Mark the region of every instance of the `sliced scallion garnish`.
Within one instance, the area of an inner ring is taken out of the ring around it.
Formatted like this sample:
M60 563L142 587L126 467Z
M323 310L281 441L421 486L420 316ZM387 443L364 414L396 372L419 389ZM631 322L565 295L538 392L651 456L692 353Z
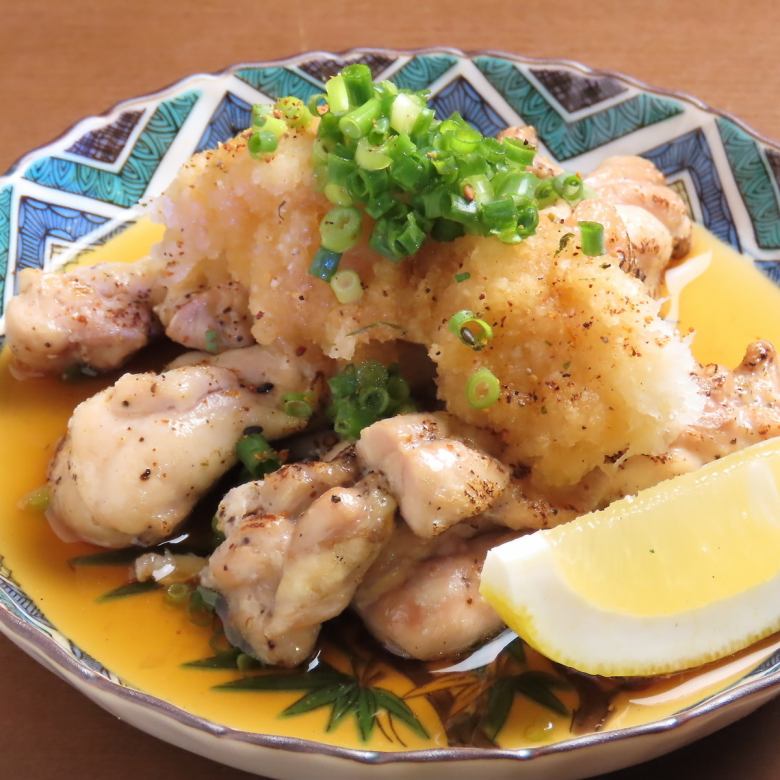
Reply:
M249 428L236 444L236 454L239 459L253 479L258 479L266 474L276 470L281 466L277 453L260 433Z
M291 392L285 394L282 399L283 409L288 416L304 419L310 418L314 412L314 397L312 393L308 392Z
M352 247L356 243L360 233L361 223L361 214L356 208L348 206L336 206L327 213L320 223L320 231L322 247L332 252L341 253Z
M330 281L330 285L339 303L344 304L349 304L354 303L361 299L363 293L363 289L360 277L354 270L342 270L334 274Z
M462 310L451 316L448 326L450 332L457 336L463 344L477 351L482 349L493 339L493 330L489 323L477 317L472 311Z
M468 379L466 387L466 394L469 405L476 409L485 409L493 405L498 399L500 395L500 383L497 377L487 368L483 367L475 371Z
M590 256L599 256L605 254L604 228L601 223L590 221L579 221L578 225L580 229L581 237L581 246L584 254Z

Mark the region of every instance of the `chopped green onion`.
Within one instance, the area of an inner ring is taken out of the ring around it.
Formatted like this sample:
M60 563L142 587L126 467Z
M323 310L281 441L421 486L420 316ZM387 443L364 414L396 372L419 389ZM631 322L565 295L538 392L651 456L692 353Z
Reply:
M482 174L478 174L463 179L463 191L467 188L473 195L468 199L476 201L479 204L483 204L492 200L493 196L493 189L491 184L486 175Z
M360 233L361 223L361 216L359 211L353 207L338 206L330 210L320 222L320 231L322 247L332 252L341 253L351 248L356 243Z
M353 204L353 200L345 186L333 183L329 183L325 185L323 193L328 200L335 205L340 206L349 206Z
M505 138L504 143L507 157L514 162L518 163L523 166L528 166L532 165L536 152L535 148L517 139L509 138Z
M397 374L389 377L387 381L386 388L391 404L404 404L409 400L411 392L407 381Z
M381 170L386 168L391 164L391 159L386 150L385 145L376 146L372 146L366 138L362 138L358 141L355 153L355 161L359 167L365 170L372 171Z
M558 198L558 194L555 189L552 179L541 179L536 187L535 198L537 202L537 207L540 209L546 208L556 202Z
M275 107L282 115L288 127L294 129L305 129L311 122L313 116L303 101L295 97L289 96L282 98L276 102Z
M182 606L189 599L192 592L192 587L185 583L172 583L166 588L165 597L168 602L177 606Z
M462 310L452 315L449 321L449 330L460 339L462 343L477 351L482 349L493 339L493 331L489 323L477 317L472 311Z
M572 203L585 195L580 177L572 174L542 180L527 169L535 160L536 148L515 138L487 138L457 113L440 122L427 104L429 92L400 90L388 80L374 84L369 67L354 62L326 83L325 108L320 95L309 101L308 112L321 115L312 157L316 181L328 200L339 208L352 207L366 212L373 220L369 245L377 252L396 262L417 253L427 237L447 242L466 234L493 236L506 243L516 243L536 232L539 211L562 197ZM262 149L259 135L275 117L299 118L302 104L277 102L275 111L259 108L255 115L257 135L252 148ZM351 244L351 237L338 228L334 238L325 225L321 251L344 252ZM329 282L336 270L338 258L331 256L323 269L322 256L318 256L313 273Z
M518 219L517 234L523 238L530 236L534 233L538 225L539 216L538 209L531 205L527 205L518 212Z
M273 109L272 105L268 104L254 104L251 108L251 122L253 127L259 127L265 120L265 118L271 114Z
M339 74L330 78L326 84L326 91L328 104L330 113L337 115L345 113L349 110L350 106L348 90L343 75Z
M584 254L590 256L599 256L605 254L604 228L601 223L589 221L579 221L578 225L580 229L581 237L581 246Z
M436 241L443 242L447 242L452 241L464 235L465 231L463 225L455 221L444 219L437 219L434 223L431 233L431 237Z
M315 400L313 393L309 392L291 392L285 394L282 399L283 409L286 414L292 417L303 419L308 419L313 415L314 411L313 405Z
M341 257L341 253L328 250L323 247L320 247L314 257L309 269L309 274L318 277L324 281L329 282L337 270Z
M509 227L513 227L517 220L515 203L511 197L504 197L484 203L480 208L480 214L482 222L491 232L500 231Z
M469 377L466 388L466 394L469 405L476 409L485 409L493 405L498 400L500 393L500 383L497 377L488 369L483 367L477 370Z
M204 347L207 352L214 354L219 352L220 348L220 344L219 333L213 329L208 329L204 335Z
M469 272L463 272L455 274L454 278L457 283L461 283L470 279L471 275Z
M553 185L557 193L568 202L576 201L582 199L584 185L581 177L577 174L564 174L558 176L553 179Z
M384 413L390 404L390 396L387 390L381 387L371 387L362 391L358 396L358 404L361 408L378 416Z
M38 487L32 490L19 500L18 505L20 509L38 512L44 512L48 509L51 497L49 486L46 484Z
M320 108L327 108L327 96L323 93L316 93L307 100L307 108L313 116L320 116Z
M279 468L281 464L276 452L259 432L251 432L243 435L236 444L236 454L253 479L257 479Z
M266 116L261 119L257 126L262 131L264 131L277 139L279 138L287 131L288 127L285 121L271 114Z
M374 120L379 117L381 110L381 105L378 99L375 98L365 103L342 117L339 122L339 127L343 134L349 138L356 140L360 139L368 134L372 127Z
M373 94L373 77L370 69L365 63L355 63L345 67L341 73L347 91L349 96L349 100L352 105L361 105L370 99Z
M372 424L378 419L369 411L360 409L353 402L345 401L337 406L335 413L334 426L334 430L342 439L349 440L356 440L359 436L362 429Z
M344 270L336 272L329 283L339 303L344 304L349 304L357 302L363 296L363 290L360 277L354 270Z
M334 425L334 430L342 439L353 440L358 438L362 429L383 418L404 412L417 411L410 399L409 385L400 374L397 365L387 367L377 361L370 360L356 365L350 364L328 381L331 393L331 402L327 411Z
M390 116L390 125L396 132L411 135L412 131L419 116L424 107L420 100L414 96L404 93L402 93L396 96L392 104Z
M389 374L388 369L380 362L373 360L369 360L359 364L356 368L356 374L357 384L360 389L383 386L387 381Z
M346 185L347 179L358 170L353 160L341 156L335 153L329 153L327 156L327 167L328 181L335 184Z
M377 146L382 144L387 140L390 127L389 119L385 116L379 116L373 123L371 128L366 136L370 144Z
M331 394L334 398L346 398L355 393L358 386L356 371L354 364L350 364L340 373L335 375L328 380L328 383Z

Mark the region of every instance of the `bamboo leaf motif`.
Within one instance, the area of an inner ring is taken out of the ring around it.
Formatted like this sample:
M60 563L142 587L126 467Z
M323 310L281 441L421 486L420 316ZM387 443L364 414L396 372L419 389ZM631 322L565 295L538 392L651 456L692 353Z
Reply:
M143 550L136 547L131 547L78 556L69 559L68 564L73 567L97 566L112 566L127 565L131 563L142 554Z
M302 696L282 711L281 716L292 717L323 708L330 707L326 731L332 731L350 714L354 717L362 740L367 742L373 734L381 712L385 712L405 725L414 733L424 738L429 738L429 734L407 703L388 689L361 684L357 677L341 673L326 664L321 664L316 670L300 673L264 673L246 677L216 686L217 690L240 692L257 691L305 691ZM187 664L190 668L235 668L236 653L232 651Z
M390 714L402 722L416 734L424 738L429 738L429 734L408 705L399 697L390 691L382 688L375 688L373 689L378 705Z
M289 673L281 674L271 673L245 677L229 682L214 687L218 690L233 691L257 691L266 690L285 691L312 690L342 684L347 684L353 681L352 677L336 671L329 666L323 665L325 670L301 673Z
M181 665L186 668L211 669L237 669L237 659L240 651L233 649L222 653L218 653L213 656L206 658L187 662Z
M105 593L98 597L97 601L101 603L142 594L162 588L158 583L153 581L133 582L121 586Z
M514 690L518 693L547 708L561 715L568 715L569 711L565 704L553 693L553 688L568 687L552 675L541 672L530 671L514 677Z
M497 681L491 689L488 697L487 710L482 726L484 732L489 739L494 740L505 725L514 700L515 693L512 678L505 678Z
M523 664L526 662L526 656L523 641L517 636L511 643L503 649L507 653L516 661Z
M318 709L336 702L345 691L345 687L342 683L323 687L317 688L309 692L281 712L282 716L293 716L298 715Z
M330 731L335 730L340 723L350 712L354 711L359 695L359 689L356 685L347 688L333 704L327 725L326 726L326 731Z
M361 739L366 742L370 739L376 722L377 708L377 703L376 698L372 690L367 688L360 688L356 706L356 715Z

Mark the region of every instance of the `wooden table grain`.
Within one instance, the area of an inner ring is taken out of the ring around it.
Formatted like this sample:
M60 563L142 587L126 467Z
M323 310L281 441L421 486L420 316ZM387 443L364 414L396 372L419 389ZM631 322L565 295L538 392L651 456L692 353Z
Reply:
M384 4L362 0L213 1L209 0L67 0L0 0L0 171L26 151L55 137L81 117L101 112L122 99L150 92L193 72L214 71L236 62L269 59L314 49L341 50L355 46L418 47L444 45L462 48L503 50L533 56L574 58L595 67L625 72L651 84L696 95L713 106L731 112L767 136L780 138L780 67L777 60L777 31L780 27L780 5L774 0L598 0L579 4L558 1L513 3L497 0L391 0ZM236 780L250 776L210 762L143 735L105 713L20 652L4 638L0 643L0 776L17 780L53 780L69 776L101 779ZM709 778L719 780L776 780L780 775L780 699L745 720L701 742L650 763L610 775L610 780Z

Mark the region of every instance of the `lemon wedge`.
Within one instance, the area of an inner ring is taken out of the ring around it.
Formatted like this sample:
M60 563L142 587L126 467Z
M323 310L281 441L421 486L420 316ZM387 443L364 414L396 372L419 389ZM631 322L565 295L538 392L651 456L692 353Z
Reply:
M533 533L490 550L480 580L482 594L512 629L548 658L587 673L609 676L657 675L694 667L726 656L780 629L780 437L751 446L693 472L667 481L553 529Z

